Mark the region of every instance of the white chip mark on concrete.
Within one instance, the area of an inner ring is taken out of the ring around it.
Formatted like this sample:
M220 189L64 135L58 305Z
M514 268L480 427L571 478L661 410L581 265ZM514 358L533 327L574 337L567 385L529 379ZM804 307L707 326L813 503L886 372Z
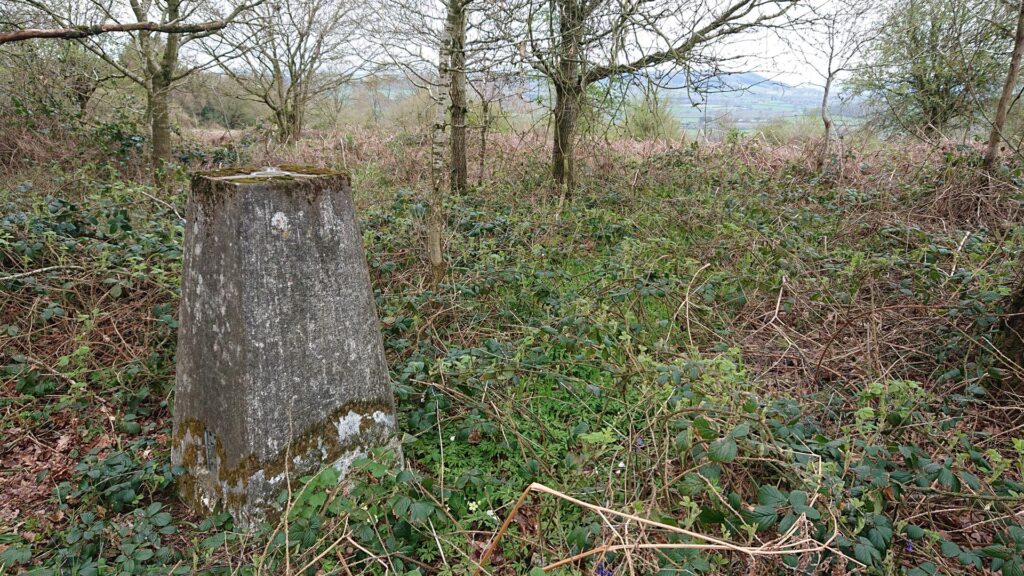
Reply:
M395 417L393 414L389 414L379 410L373 413L372 416L373 420L378 424L386 425L392 427L395 425Z
M363 416L357 412L349 411L347 415L343 416L337 423L338 437L339 441L343 441L359 434Z
M290 228L289 220L283 212L278 211L271 217L271 225L273 229L282 233L287 232Z
M368 455L367 450L360 448L355 448L355 449L348 451L332 463L331 466L338 471L342 477L346 476L355 459L364 458Z

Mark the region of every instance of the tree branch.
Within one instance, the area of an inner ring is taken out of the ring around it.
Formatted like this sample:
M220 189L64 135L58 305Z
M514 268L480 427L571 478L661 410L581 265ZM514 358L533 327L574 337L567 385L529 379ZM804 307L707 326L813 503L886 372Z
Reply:
M113 32L146 31L173 34L193 34L206 33L222 29L228 25L229 20L216 20L208 22L193 24L163 24L154 22L120 23L112 23L64 28L44 29L26 29L0 33L0 45L27 40L48 38L52 39L73 40Z

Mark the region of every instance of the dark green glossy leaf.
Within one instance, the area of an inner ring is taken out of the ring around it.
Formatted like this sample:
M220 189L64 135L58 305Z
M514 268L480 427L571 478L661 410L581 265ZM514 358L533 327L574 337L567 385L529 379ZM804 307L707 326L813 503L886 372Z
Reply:
M940 544L940 548L943 555L951 558L956 557L960 554L961 550L959 546L955 543L947 540L942 540Z
M907 537L913 540L918 540L922 539L925 535L925 530L917 525L912 524L908 524L905 529Z

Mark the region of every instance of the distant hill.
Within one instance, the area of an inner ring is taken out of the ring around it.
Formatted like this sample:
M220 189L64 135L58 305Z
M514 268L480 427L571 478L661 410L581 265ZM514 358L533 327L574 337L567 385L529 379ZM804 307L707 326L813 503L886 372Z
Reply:
M793 86L755 72L716 75L688 90L686 77L681 74L660 80L660 95L667 100L673 112L681 121L684 128L691 131L701 129L706 120L712 130L734 128L750 130L773 120L789 118L796 119L810 112L816 114L820 106L823 90L813 86ZM372 77L372 81L362 79L345 88L348 97L354 97L357 92L372 93L376 99L391 102L405 98L415 93L415 86L401 75ZM553 96L545 79L536 76L522 78L522 84L507 89L512 93L519 92L526 104L519 111L527 114L540 113L546 110L538 102L550 103ZM833 115L839 119L860 117L860 107L853 105L842 106L837 97L833 102ZM638 76L636 85L643 83Z
M795 86L771 79L757 73L740 73L716 76L695 89L688 92L685 78L680 75L668 81L663 94L669 101L674 112L688 129L699 129L706 119L713 128L725 125L742 129L750 129L769 121L784 118L796 118L820 108L823 92L821 88L810 86ZM856 106L841 106L837 100L833 105L833 113L838 115L857 116L859 112Z

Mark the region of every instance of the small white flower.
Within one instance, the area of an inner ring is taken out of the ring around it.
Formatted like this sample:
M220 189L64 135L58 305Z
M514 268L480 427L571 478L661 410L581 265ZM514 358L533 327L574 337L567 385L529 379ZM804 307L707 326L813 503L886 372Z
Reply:
M476 512L479 506L478 501L474 501L469 503L468 508L471 512Z
M453 434L451 437L450 435L450 441L454 442L456 438Z
M486 511L487 516L488 516L493 519L497 519L497 517L494 511L489 509L489 510Z
M626 467L625 463L620 461L618 464L618 468L623 469Z

